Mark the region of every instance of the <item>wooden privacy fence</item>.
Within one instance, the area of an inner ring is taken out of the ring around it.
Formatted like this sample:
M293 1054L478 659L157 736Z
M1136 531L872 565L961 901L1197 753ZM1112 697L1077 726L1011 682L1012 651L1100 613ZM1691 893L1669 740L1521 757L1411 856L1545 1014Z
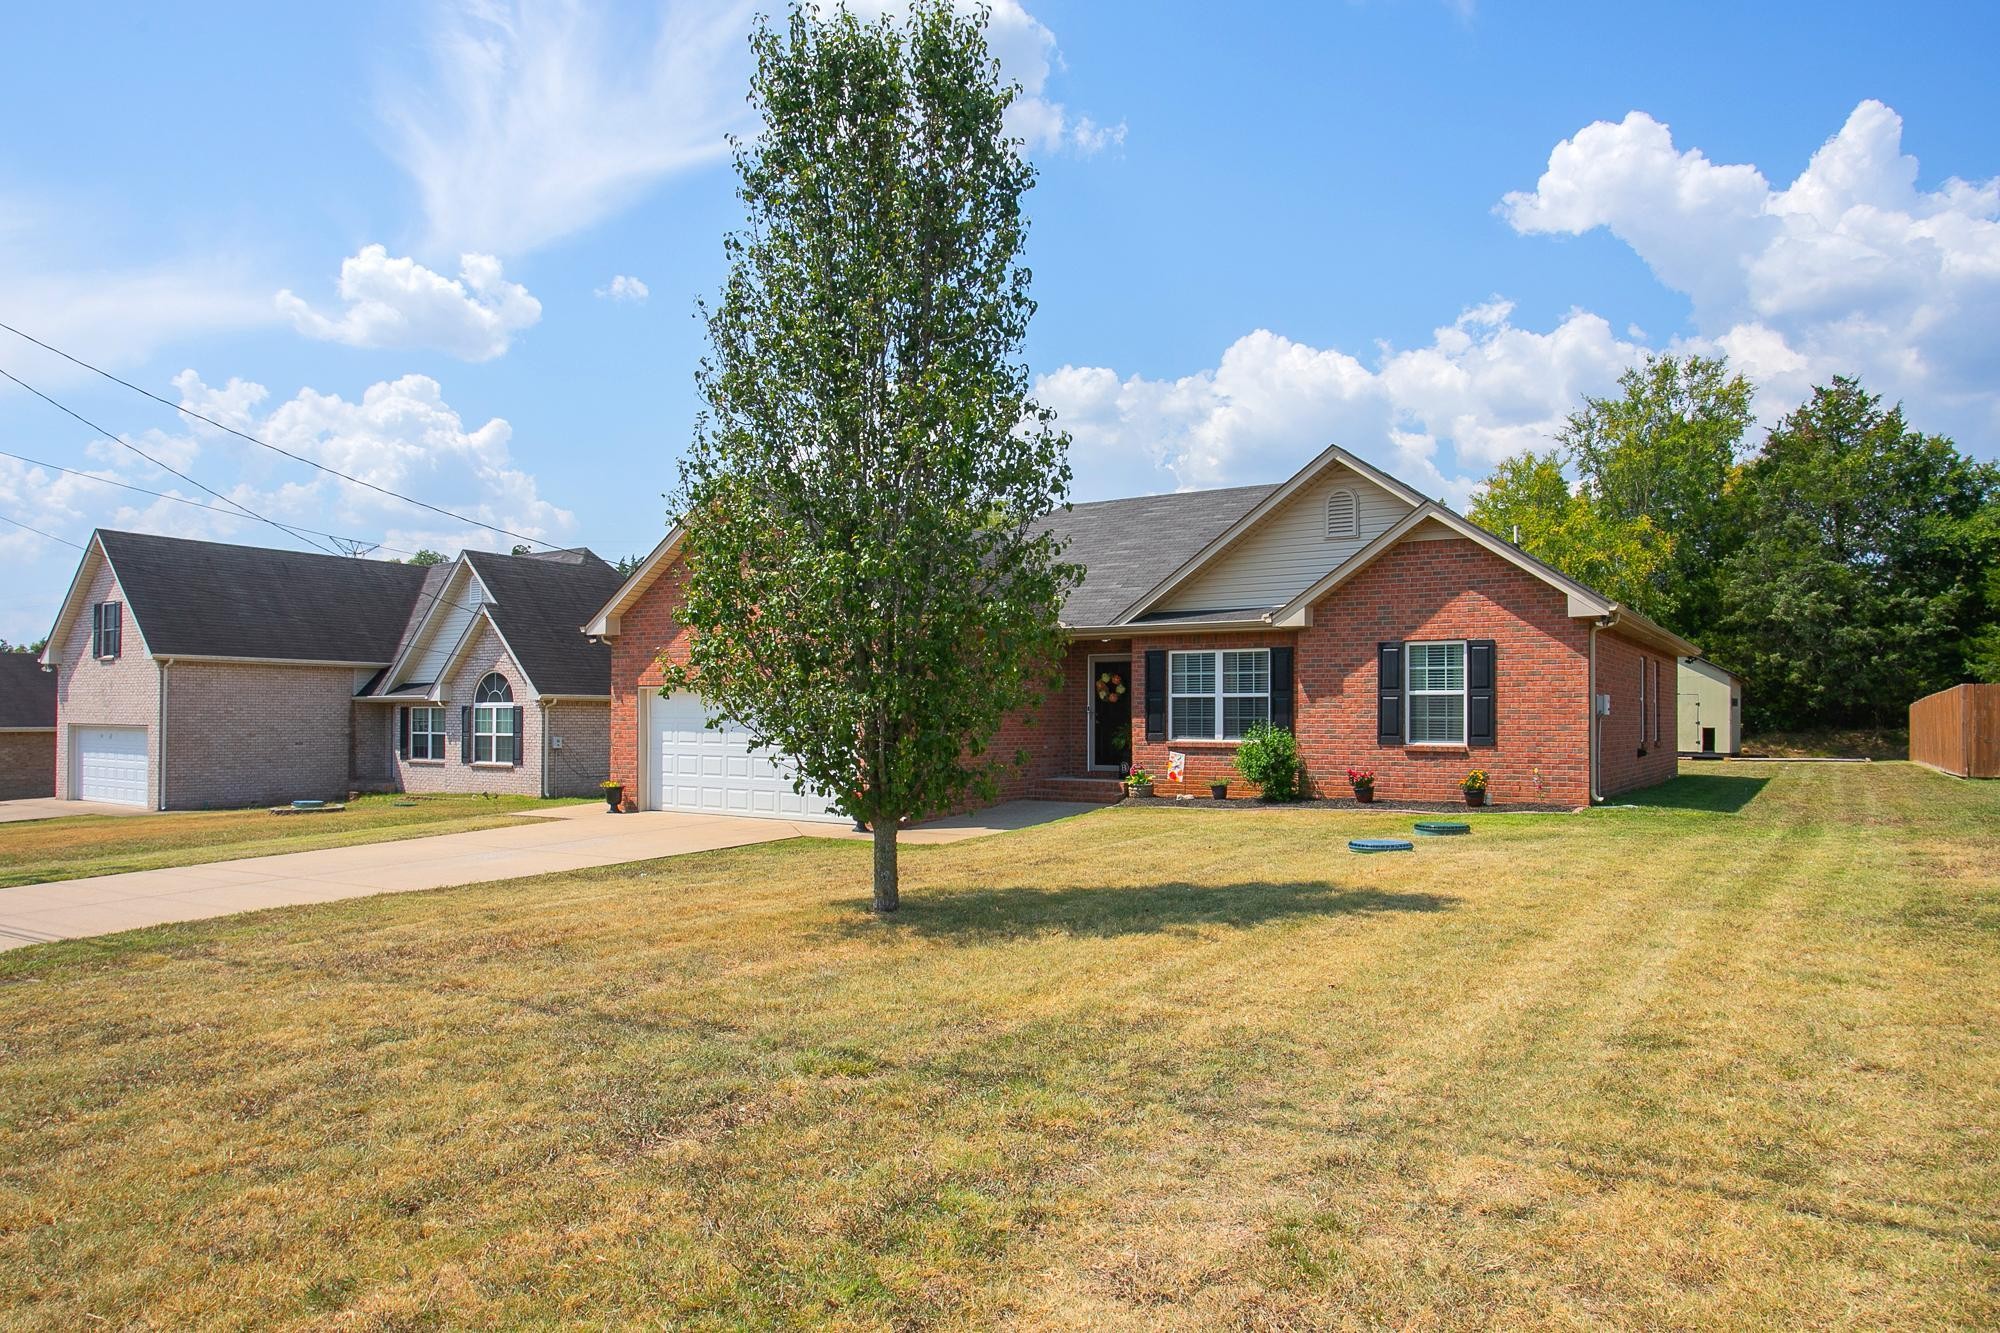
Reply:
M1989 778L2000 777L2000 684L1962 684L1915 701L1909 708L1909 743L1911 760L1960 777Z

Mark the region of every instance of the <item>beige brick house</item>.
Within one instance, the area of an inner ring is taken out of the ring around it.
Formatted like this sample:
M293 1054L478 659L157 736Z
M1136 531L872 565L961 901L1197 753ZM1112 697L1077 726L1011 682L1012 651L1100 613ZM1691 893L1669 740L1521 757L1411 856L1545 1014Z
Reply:
M0 800L53 796L55 789L55 676L43 668L37 658L27 652L0 652Z
M87 546L41 660L55 672L54 783L57 795L166 809L227 807L340 797L352 790L451 790L587 795L603 774L608 732L608 651L583 640L574 627L618 582L615 572L586 550L517 557L473 553L434 567L99 530ZM449 668L420 680L407 673L435 661Z

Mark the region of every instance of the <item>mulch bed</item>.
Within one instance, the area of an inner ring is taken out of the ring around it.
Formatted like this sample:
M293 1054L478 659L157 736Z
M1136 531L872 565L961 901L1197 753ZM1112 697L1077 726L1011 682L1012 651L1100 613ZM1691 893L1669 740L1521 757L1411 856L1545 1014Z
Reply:
M1570 813L1574 807L1557 803L1510 802L1470 808L1461 801L1379 801L1364 804L1351 798L1322 798L1283 803L1268 803L1256 797L1235 797L1219 801L1206 796L1156 796L1150 798L1128 797L1125 803L1140 807L1238 808L1248 810L1299 809L1336 810L1390 814L1409 813L1427 814L1440 813Z

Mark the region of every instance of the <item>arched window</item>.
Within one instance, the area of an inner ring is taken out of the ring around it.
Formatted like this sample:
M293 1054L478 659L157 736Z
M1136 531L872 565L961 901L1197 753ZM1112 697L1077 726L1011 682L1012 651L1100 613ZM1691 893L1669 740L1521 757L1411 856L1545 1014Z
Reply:
M473 762L511 764L518 763L519 739L516 733L517 710L512 706L512 691L508 681L498 673L489 673L478 683L473 709Z
M1326 538L1330 540L1353 538L1357 531L1357 516L1356 497L1352 490L1343 488L1332 491L1328 496L1326 514Z

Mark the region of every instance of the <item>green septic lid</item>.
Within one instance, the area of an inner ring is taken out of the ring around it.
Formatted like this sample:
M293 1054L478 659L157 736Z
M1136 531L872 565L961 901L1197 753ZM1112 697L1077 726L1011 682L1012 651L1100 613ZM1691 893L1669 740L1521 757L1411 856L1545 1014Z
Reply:
M1414 850L1414 845L1410 841L1401 839L1360 838L1350 840L1348 844L1350 851L1358 853L1376 853Z
M1470 832L1470 825L1464 822L1448 821L1418 821L1414 826L1417 833L1427 835L1462 835Z

